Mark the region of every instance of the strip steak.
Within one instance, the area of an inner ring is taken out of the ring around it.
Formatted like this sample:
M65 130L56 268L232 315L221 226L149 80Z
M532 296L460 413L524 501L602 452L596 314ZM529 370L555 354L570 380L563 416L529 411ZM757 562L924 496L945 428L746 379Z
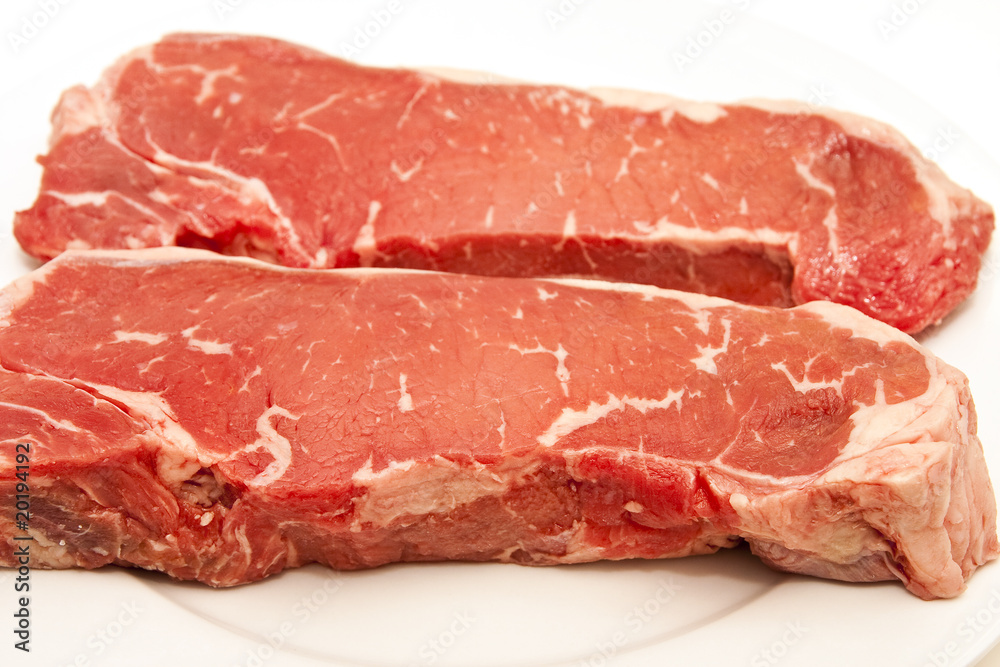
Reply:
M660 95L512 84L484 74L467 76L471 83L423 72L362 67L292 44L258 37L175 34L120 59L94 88L75 87L64 94L53 116L53 133L38 200L15 219L15 234L26 251L46 260L69 248L129 248L182 245L262 258L293 267L403 267L504 276L580 276L649 284L731 298L745 303L784 306L820 299L844 303L911 333L940 320L972 291L994 224L993 209L950 180L894 130L871 119L789 103L695 104Z
M843 306L818 302L791 309L753 307L691 293L596 281L511 279L387 269L299 270L196 250L71 251L0 292L0 564L14 565L14 444L31 445L32 565L59 568L130 564L221 587L243 583L311 562L360 569L393 562L453 559L545 564L705 554L745 539L764 561L778 569L852 581L899 579L921 598L957 596L974 569L998 555L995 506L966 379L905 335Z

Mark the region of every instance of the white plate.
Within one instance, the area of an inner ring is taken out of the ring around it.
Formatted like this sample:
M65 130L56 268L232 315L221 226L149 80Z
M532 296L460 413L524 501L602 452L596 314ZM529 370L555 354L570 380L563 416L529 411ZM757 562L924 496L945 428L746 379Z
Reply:
M743 550L677 561L616 563L536 569L487 564L421 564L342 574L312 566L238 589L217 591L123 570L32 572L32 654L12 649L13 574L0 570L0 663L21 665L134 665L138 664L287 665L623 665L973 665L1000 637L1000 566L987 566L973 577L968 592L953 601L922 602L896 584L852 585L773 573ZM40 172L31 159L44 150L48 114L61 90L77 82L91 83L114 57L172 30L202 30L270 34L339 54L349 45L356 60L381 65L438 65L490 71L527 80L647 89L714 101L763 96L822 101L887 120L936 157L953 178L1000 205L1000 145L990 93L1000 74L1000 48L986 31L1000 22L1000 11L969 0L937 5L908 0L878 6L858 0L809 10L794 2L613 2L609 0L559 0L477 4L452 0L399 0L359 3L204 0L160 4L101 1L5 0L0 16L5 44L0 49L0 220L32 203ZM1000 384L996 332L1000 324L999 261L995 243L976 294L940 328L921 337L937 354L968 373L980 411L980 431L992 469L1000 471L1000 427L996 412ZM5 283L36 266L17 249L6 221L0 228L0 282ZM701 46L689 63L676 64L692 39Z

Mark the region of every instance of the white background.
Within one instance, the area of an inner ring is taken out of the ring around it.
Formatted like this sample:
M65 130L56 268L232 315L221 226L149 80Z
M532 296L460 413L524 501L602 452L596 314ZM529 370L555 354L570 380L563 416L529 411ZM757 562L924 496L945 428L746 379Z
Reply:
M996 123L1000 78L1000 4L969 0L798 2L787 0L680 2L588 0L493 2L418 0L343 2L204 0L155 3L70 0L5 0L0 11L0 273L3 284L37 265L19 251L8 230L13 211L30 206L41 174L32 157L44 151L48 115L60 91L74 83L92 83L117 56L173 30L247 32L287 38L339 55L349 46L357 61L382 65L461 67L541 82L638 88L721 102L750 97L824 98L829 105L875 116L898 127L955 179L995 205L1000 205L1000 124ZM33 651L29 657L11 650L10 616L15 596L10 572L0 572L0 664L59 665L211 664L216 665L430 664L453 665L546 664L744 664L749 665L974 664L1000 636L1000 571L984 568L959 600L924 603L891 584L862 587L773 575L741 553L675 563L531 570L509 566L426 565L335 576L316 568L234 591L211 591L124 572L33 572ZM942 327L920 338L942 357L968 373L980 412L981 432L992 468L1000 470L996 330L1000 321L996 284L1000 267L994 243L977 294ZM994 651L981 664L1000 667L1000 652Z

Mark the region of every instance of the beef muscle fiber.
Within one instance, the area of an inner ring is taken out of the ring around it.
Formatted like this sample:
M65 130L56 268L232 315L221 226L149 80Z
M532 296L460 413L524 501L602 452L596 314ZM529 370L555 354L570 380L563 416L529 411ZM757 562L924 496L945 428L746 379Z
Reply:
M246 582L309 562L356 569L398 561L453 559L548 564L708 553L745 539L763 560L779 569L853 581L897 579L924 598L955 596L976 567L997 556L995 503L965 377L900 332L840 305L818 302L788 309L747 306L716 298L643 286L579 280L513 279L390 269L300 270L188 248L129 251L70 251L0 293L0 564L14 565L14 444L31 449L32 564L51 568L133 565L221 587Z
M720 296L754 304L786 306L818 299L844 303L911 333L939 320L972 291L994 224L993 209L953 183L893 129L870 119L791 103L755 102L725 105L684 102L658 94L512 84L487 75L462 75L361 67L299 46L254 36L174 35L123 57L94 88L75 87L64 94L54 113L51 142L37 202L15 219L15 234L26 251L45 260L68 248L129 248L183 245L263 258L293 267L403 267L503 276L576 276L642 283Z

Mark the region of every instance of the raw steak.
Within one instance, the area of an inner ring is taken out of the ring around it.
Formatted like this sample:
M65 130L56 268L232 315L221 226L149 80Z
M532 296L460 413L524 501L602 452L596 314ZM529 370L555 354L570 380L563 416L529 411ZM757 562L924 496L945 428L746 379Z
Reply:
M894 130L870 119L788 103L694 104L659 95L510 84L484 74L465 83L424 72L360 67L302 47L268 39L242 36L174 35L122 58L93 89L67 90L53 115L54 131L37 202L15 220L15 234L27 252L46 260L69 248L134 248L177 244L253 256L296 267L392 266L505 276L587 276L695 291L750 303L785 306L817 299L838 301L912 333L938 321L971 292L993 228L992 209L952 182Z
M903 334L843 306L818 302L787 310L739 305L726 300L642 286L575 280L548 281L381 269L312 272L177 248L152 250L67 253L0 293L0 500L0 563L13 564L13 445L30 444L33 563L51 567L133 565L219 586L243 583L310 562L357 569L398 561L453 559L545 564L703 554L747 540L759 557L779 569L853 581L898 579L923 598L955 596L976 567L997 556L995 501L975 427L975 413L965 378Z

